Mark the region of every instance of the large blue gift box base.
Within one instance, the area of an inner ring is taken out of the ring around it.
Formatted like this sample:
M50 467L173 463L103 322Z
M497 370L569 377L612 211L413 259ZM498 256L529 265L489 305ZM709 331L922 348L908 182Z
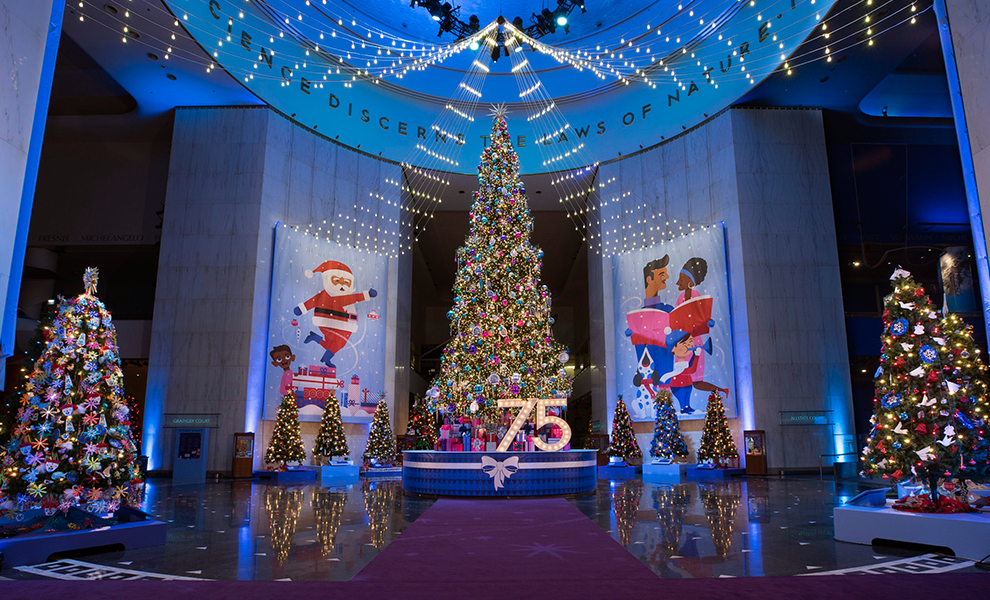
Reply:
M545 496L589 493L597 487L596 464L596 450L572 450L553 452L455 452L403 451L402 484L406 492L417 494L439 496L484 497Z

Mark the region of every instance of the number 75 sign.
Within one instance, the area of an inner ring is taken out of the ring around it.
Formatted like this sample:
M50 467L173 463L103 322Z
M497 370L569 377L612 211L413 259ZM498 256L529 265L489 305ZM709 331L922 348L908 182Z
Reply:
M500 452L508 451L512 442L527 420L530 413L536 408L536 430L546 425L558 425L562 431L562 437L556 443L548 443L538 437L534 437L533 442L536 447L544 451L558 451L568 444L571 438L571 430L565 420L557 416L547 415L547 409L551 407L567 407L567 399L544 399L531 398L527 399L498 399L498 408L520 408L506 434L501 440L496 450Z

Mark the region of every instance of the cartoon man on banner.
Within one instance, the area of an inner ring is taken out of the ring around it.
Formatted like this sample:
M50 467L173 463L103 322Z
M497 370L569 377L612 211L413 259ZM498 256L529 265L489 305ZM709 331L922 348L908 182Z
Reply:
M326 350L320 361L332 369L337 367L330 361L347 343L350 337L357 329L358 315L348 311L357 303L377 296L377 291L372 288L364 292L355 293L353 273L348 266L340 262L331 260L323 263L314 270L305 272L306 278L312 278L315 273L321 273L324 290L294 308L293 313L298 316L313 309L313 323L323 335L311 331L304 343L317 342Z

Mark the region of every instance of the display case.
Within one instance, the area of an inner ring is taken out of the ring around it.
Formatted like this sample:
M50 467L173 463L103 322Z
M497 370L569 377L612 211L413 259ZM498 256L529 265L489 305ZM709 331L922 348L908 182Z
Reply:
M767 474L766 448L765 431L761 430L743 431L745 446L746 468L746 475L763 475Z
M253 433L235 433L232 464L232 478L248 478L252 477L253 471L253 461L255 438Z

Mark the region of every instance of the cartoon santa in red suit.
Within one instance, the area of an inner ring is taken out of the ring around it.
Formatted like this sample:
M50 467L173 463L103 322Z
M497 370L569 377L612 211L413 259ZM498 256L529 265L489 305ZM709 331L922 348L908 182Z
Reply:
M306 343L317 342L326 350L320 361L329 367L336 368L331 359L346 345L349 338L357 329L358 315L351 311L354 304L377 296L376 289L370 289L364 292L354 293L354 277L348 266L340 262L331 260L325 262L312 271L305 271L306 278L312 278L315 273L321 273L324 290L293 309L294 314L299 316L308 311L313 310L312 322L323 335L311 331L305 340Z

